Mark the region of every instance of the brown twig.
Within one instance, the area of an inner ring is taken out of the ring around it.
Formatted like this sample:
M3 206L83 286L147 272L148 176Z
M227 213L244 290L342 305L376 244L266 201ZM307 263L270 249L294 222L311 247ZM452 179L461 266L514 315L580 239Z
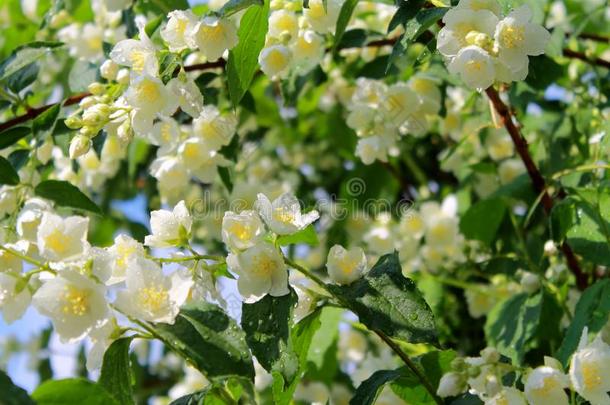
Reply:
M584 53L565 48L563 50L563 55L567 57L577 59L586 62L590 64L604 67L610 69L610 61L605 60L597 57L589 57Z
M508 107L501 99L497 91L492 87L486 89L486 93L512 140L515 146L517 152L524 164L528 174L532 182L534 190L541 196L541 202L547 215L549 215L554 205L553 199L547 190L547 185L545 180L529 152L527 140L523 136L513 120L513 117ZM568 266L575 277L578 288L582 290L586 288L588 284L588 277L583 272L574 253L569 245L564 241L561 245L561 249L566 259Z

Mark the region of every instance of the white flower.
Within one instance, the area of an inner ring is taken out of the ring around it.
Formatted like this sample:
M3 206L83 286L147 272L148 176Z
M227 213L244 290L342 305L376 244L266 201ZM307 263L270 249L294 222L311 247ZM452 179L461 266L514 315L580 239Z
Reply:
M285 10L279 10L271 12L268 22L269 23L267 35L274 38L279 38L283 35L288 35L289 39L293 40L296 38L299 28L298 19L294 12Z
M395 143L394 137L379 135L369 136L358 140L355 153L362 161L366 165L372 164L376 160L386 162L388 158L388 151Z
M289 47L293 57L293 63L296 69L300 72L306 72L312 69L319 64L323 57L324 53L324 43L323 38L312 30L301 30L296 39Z
M193 137L188 139L180 145L178 151L185 165L197 179L204 183L212 183L217 175L217 170L218 166L226 166L231 163L215 150L210 149L209 145L203 140L197 137Z
M490 11L485 9L475 10L457 7L448 11L443 18L444 26L439 32L437 39L437 48L443 56L451 57L455 56L464 48L471 45L476 45L490 51L493 45L492 39L499 18Z
M204 106L200 116L193 120L193 134L200 137L208 144L210 148L215 150L219 149L223 146L228 145L236 131L237 121L234 115L230 114L222 115L215 106Z
M100 67L100 75L101 77L110 81L116 79L119 69L119 65L114 62L113 60L109 59L108 58Z
M441 378L437 391L437 395L443 398L452 396L456 396L464 392L466 388L466 384L463 377L459 373L453 372L449 372L444 374Z
M37 242L37 232L43 213L51 210L50 204L45 200L38 198L31 198L26 201L17 218L16 226L17 234L22 238L30 242ZM0 256L3 254L0 250Z
M103 285L99 284L83 275L69 270L64 270L54 278L45 282L33 296L33 306L42 314L51 318L55 330L59 335L62 341L69 342L77 340L85 336L89 331L95 327L107 316L108 308L105 298L105 289Z
M127 8L132 4L132 0L103 0L103 3L107 10L111 12L123 10Z
M606 405L610 404L610 397L608 393L610 389L610 346L603 341L600 333L592 343L586 345L582 344L578 351L574 354L571 361L569 374L571 382L576 392L588 401L593 405ZM585 329L583 342L586 342L587 333Z
M159 66L156 55L156 48L146 33L142 25L139 30L139 40L131 39L126 39L121 41L116 44L110 53L111 60L120 65L130 67L136 74L143 74L155 77L158 75Z
M199 117L203 108L203 96L198 87L193 80L189 80L183 81L178 78L172 78L167 84L167 88L177 100L179 105L182 110L193 117Z
M0 249L0 272L11 273L17 275L21 273L23 269L23 262L21 258L10 252L4 249ZM26 249L26 244L16 243L18 244L4 244L3 246L7 248L15 251L21 254L25 253Z
M525 173L526 169L522 161L522 160L516 158L512 159L508 159L502 162L498 167L498 174L500 178L500 182L503 184L507 184L513 181L517 177L522 174Z
M107 283L109 285L124 281L126 277L127 268L130 261L135 257L142 257L146 254L143 247L139 242L127 235L121 234L114 239L114 243L107 251L110 256L111 262L110 261L111 276Z
M311 211L306 214L302 214L299 202L293 194L289 193L284 193L272 202L264 194L260 193L257 196L257 207L261 216L271 231L280 235L293 234L303 229L315 221L319 218L319 213L315 210Z
M57 261L74 259L85 253L88 248L87 236L89 219L84 217L74 216L64 218L46 211L42 217L38 230L37 237L37 242L39 250L41 256L51 261Z
M539 366L529 373L525 382L525 395L528 401L532 405L568 405L569 401L564 389L568 387L569 383L567 376L556 369L548 366Z
M251 210L245 210L238 213L230 211L225 212L222 223L222 240L231 249L243 250L252 247L261 240L264 235L264 226L257 213Z
M544 28L537 24L530 23L531 17L531 11L527 5L523 5L514 10L505 18L498 23L494 35L499 60L507 66L512 71L521 71L528 68L528 55L538 55L543 54L547 44L550 39L550 33Z
M187 38L188 33L192 31L197 22L197 16L190 10L175 10L168 13L168 20L167 24L160 32L161 37L168 45L170 52L180 52L188 47Z
M288 72L292 58L292 54L289 48L283 45L279 44L265 47L260 53L259 56L258 61L263 72L272 79L285 77Z
M457 218L445 215L439 212L431 217L426 219L426 233L425 231L426 244L435 247L446 246L454 244L459 235L459 222Z
M494 83L496 71L494 61L487 51L477 46L472 45L461 49L455 57L451 61L448 66L448 70L453 74L458 74L466 84L470 87L478 89L485 89L489 87Z
M16 188L11 186L0 186L0 218L1 218L8 214L12 214L17 208L17 195Z
M383 111L388 120L394 125L398 127L399 126L409 119L413 118L412 116L418 107L419 101L416 93L412 90L410 86L402 82L400 82L388 87L383 104Z
M87 153L90 149L92 144L91 139L92 138L78 134L74 136L70 142L69 151L69 157L72 159L76 159Z
M0 273L0 308L4 321L8 324L22 317L22 316L29 306L32 297L27 284L16 274L12 274Z
M266 242L262 242L253 246L238 254L230 254L227 258L227 264L230 270L234 272L238 275L238 288L240 293L245 299L245 301L250 303L258 300L268 293L273 296L282 296L289 293L288 284L288 275L286 266L281 255L278 250L273 244Z
M158 187L163 201L168 203L176 201L184 191L188 184L189 180L189 175L182 159L175 156L166 156L157 159L151 163L150 169L152 176L158 180Z
M238 42L237 29L233 21L229 19L222 19L212 16L206 16L191 29L187 35L187 42L191 48L198 48L203 55L211 62L218 60L226 50L233 48Z
M190 234L192 223L192 219L184 201L180 201L174 208L173 211L161 210L152 211L150 223L152 231L152 235L145 236L145 245L153 247L162 248L166 247L177 246L188 240Z
M501 7L499 3L495 0L461 0L458 4L457 8L464 9L468 9L473 11L484 10L488 10L492 12L498 16L501 14Z
M489 131L484 144L487 151L491 159L498 161L511 157L514 153L514 149L512 141L509 135L504 128L495 129L495 128Z
M352 283L360 278L367 269L367 260L363 250L359 247L354 247L348 250L339 245L333 245L329 251L326 265L330 277L335 283L343 285Z
M328 0L325 7L323 0L309 0L309 7L303 9L303 15L305 19L315 31L321 34L330 33L335 34L336 24L342 4L342 0Z
M504 387L501 391L490 399L485 400L485 405L527 405L526 401L522 392L515 388L511 387Z
M181 132L179 125L173 118L168 118L162 117L159 121L154 124L151 132L144 134L145 138L152 144L160 147L158 151L158 156L162 156L170 153L176 150L180 142Z
M149 120L150 124L145 127L147 128L152 127L152 121L157 114L168 116L172 115L178 107L178 97L167 89L161 80L155 77L148 75L141 75L135 77L124 95L125 101L132 107L137 110L136 116L131 118L135 131L139 127L138 120Z
M91 341L92 345L86 357L86 367L89 372L100 369L102 365L105 352L112 342L111 336L117 328L116 318L107 319L104 320L96 327L89 332L89 337Z
M140 257L136 257L129 261L126 282L126 289L118 292L115 304L122 311L131 316L147 321L173 324L181 306L187 298L193 282L186 271L176 271L170 276L165 276L160 266L153 261Z

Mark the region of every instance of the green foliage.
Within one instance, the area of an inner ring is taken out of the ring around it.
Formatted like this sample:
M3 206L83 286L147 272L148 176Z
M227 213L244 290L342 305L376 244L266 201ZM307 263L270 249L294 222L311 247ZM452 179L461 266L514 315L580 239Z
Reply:
M0 400L3 405L34 405L35 403L30 397L27 392L23 389L13 384L12 380L10 378L4 371L0 370L0 392L2 392L2 397Z
M224 17L228 17L242 10L246 9L251 6L254 5L264 6L264 0L230 0L217 12Z
M173 325L159 323L154 325L155 333L171 348L186 359L209 378L215 379L235 375L253 379L254 371L251 356L246 341L244 332L237 325L220 307L210 303L201 302L184 306Z
M506 212L506 206L503 199L499 198L488 198L480 201L471 206L468 210L462 217L460 223L460 230L467 238L481 241L488 245L491 245L501 224Z
M283 246L294 244L306 244L312 246L318 246L319 242L315 228L313 225L310 225L305 228L291 235L283 235L277 238L277 243Z
M227 65L227 76L229 92L231 100L234 106L237 106L244 95L249 88L258 67L258 56L264 45L266 32L268 28L269 0L266 0L262 6L256 4L248 9L241 19L238 35L239 40L238 45L229 52L229 57Z
M0 62L0 81L4 80L15 73L31 64L50 52L62 46L62 42L48 42L38 41L17 47L8 58Z
M599 332L608 321L610 312L610 279L604 279L598 281L583 292L576 306L572 321L569 326L562 344L559 348L557 354L557 358L565 365L567 365L569 358L576 349L581 338L583 329L587 326L589 334Z
M76 187L67 181L53 180L46 180L41 182L35 187L34 191L36 195L50 200L61 206L69 207L86 211L96 214L101 214L100 208L88 197Z
M403 276L397 253L382 256L372 269L362 278L349 285L344 286L334 285L328 286L329 290L343 301L348 308L358 315L360 321L370 329L376 331L380 331L391 337L413 343L437 343L437 335L433 313L413 281Z
M19 184L19 176L9 161L3 157L0 156L0 184L15 185Z
M532 296L525 293L517 294L506 300L497 304L488 315L485 330L488 343L497 349L502 354L510 358L514 364L521 364L529 346L537 335L541 335L547 338L555 338L560 334L557 326L561 316L561 311L552 296L542 290Z
M54 380L45 382L41 385L32 393L32 397L37 405L78 405L82 404L97 405L119 405L120 403L115 400L109 392L105 390L102 386L90 381L80 378L71 378L73 379Z
M0 150L8 147L14 144L18 141L31 133L31 129L27 127L23 126L17 126L5 130L0 133Z
M347 26L357 5L359 0L346 0L342 5L337 20L336 24L334 45L335 49L341 42L343 36L345 32Z
M130 337L115 340L108 348L104 354L101 374L98 383L108 391L115 399L119 403L123 405L134 404L133 395L133 375L130 363L129 354L129 348L133 339Z
M286 385L290 385L295 378L298 368L298 359L291 346L290 333L290 327L293 309L297 301L296 293L292 290L291 293L280 297L273 297L268 295L253 304L242 304L242 327L246 334L246 341L259 362L267 371L280 373Z

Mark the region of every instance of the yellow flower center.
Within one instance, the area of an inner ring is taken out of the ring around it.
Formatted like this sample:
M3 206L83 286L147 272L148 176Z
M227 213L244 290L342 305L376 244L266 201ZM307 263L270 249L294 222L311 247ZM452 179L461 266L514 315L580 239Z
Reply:
M358 264L358 260L350 259L351 258L346 258L343 260L339 261L337 265L342 272L346 275L348 275L352 273L357 266Z
M184 145L183 156L187 159L189 159L194 160L199 158L200 157L199 150L198 146L192 143L188 143Z
M130 53L129 58L132 64L132 69L136 72L141 73L144 69L146 59L146 55L144 51L140 50L134 50Z
M73 240L68 236L63 233L58 229L54 229L53 232L48 235L45 239L45 245L49 248L56 253L61 254L65 253L68 249Z
M143 103L146 102L155 102L160 99L161 95L158 84L151 80L143 80L138 86L137 90L139 100Z
M510 49L515 48L522 46L525 38L524 27L510 26L506 26L502 31L500 37L501 42L503 47Z
M540 395L544 397L546 397L550 395L553 390L560 388L558 383L556 379L552 377L547 377L543 379L543 383L541 387L535 389L536 392Z
M163 141L168 142L170 141L172 137L171 130L171 125L167 123L163 123L161 126L160 130L160 134Z
M228 228L229 232L236 236L239 240L249 240L252 236L252 227L239 222L232 222Z
M63 313L76 316L82 316L86 314L89 310L88 291L79 289L73 286L66 286L63 294L61 298L62 298L64 304L62 308Z
M264 254L260 254L253 259L253 272L259 276L270 276L277 267L277 263L273 259L268 256Z
M148 311L155 312L162 308L165 304L168 298L168 292L161 287L149 286L139 290L138 295L138 301L142 307L146 308Z
M136 251L136 246L129 244L123 243L116 246L116 254L117 252L116 265L121 269L125 268L127 264L127 261L132 254Z
M177 19L175 30L179 35L183 35L186 30L188 23L189 22L185 19Z
M583 378L583 382L586 389L590 390L594 389L600 385L602 381L601 374L600 376L600 371L596 365L590 363L586 363L582 365L581 371Z
M273 214L273 218L279 222L281 222L287 224L294 222L295 218L295 214L289 210L283 207L277 207L279 208L275 208Z
M480 72L483 68L483 62L478 60L471 60L467 62L466 65L467 70L471 71Z
M284 53L274 48L267 56L267 62L271 68L275 71L280 71L284 69L288 62L288 59Z

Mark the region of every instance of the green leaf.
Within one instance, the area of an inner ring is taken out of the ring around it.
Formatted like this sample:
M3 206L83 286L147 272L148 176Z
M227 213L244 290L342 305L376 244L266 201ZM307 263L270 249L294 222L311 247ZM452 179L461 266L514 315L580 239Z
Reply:
M99 207L90 199L76 187L67 181L51 180L41 181L35 188L34 191L36 195L53 201L58 205L88 211L97 214L101 214L102 213Z
M68 76L68 83L69 87L72 92L85 92L90 84L99 80L100 77L98 65L85 60L76 60L73 65Z
M152 37L155 32L160 26L164 19L164 15L158 15L158 16L150 20L149 20L145 26L145 30L146 34L150 37Z
M417 377L411 370L404 368L404 374L391 383L392 390L395 394L408 403L422 405L435 405L435 400L425 388ZM442 375L451 370L451 363L457 354L452 350L446 350L444 351L433 351L425 354L414 359L414 361L429 381L436 392Z
M400 368L395 370L380 370L375 372L367 379L360 384L350 402L350 405L370 405L374 404L383 387L388 383L398 379L404 374L404 368Z
M285 235L278 237L277 241L280 245L285 246L293 244L306 244L312 246L318 246L319 242L315 228L311 223L310 225L294 234L290 235Z
M233 405L237 404L256 405L255 396L253 384L250 380L239 377L231 377L231 378L215 381L204 389L194 393L183 396L171 402L170 405L193 405L197 404L206 405Z
M566 67L559 64L552 59L545 55L540 55L538 56L533 56L529 57L529 62L528 75L525 81L528 84L533 88L539 90L543 90L566 75Z
M307 378L331 384L335 379L339 366L337 357L338 347L339 323L345 311L341 308L331 307L324 307L320 316L320 327L316 332L312 340L315 342L315 346L311 347L307 355L307 361L308 367L307 374Z
M40 139L45 137L44 136L48 133L53 131L56 122L58 117L61 110L61 106L59 103L50 107L43 112L34 119L32 123L32 133Z
M222 166L218 166L217 170L223 184L229 193L231 193L233 189L233 183L230 169L228 167Z
M556 356L566 366L570 357L577 348L584 328L587 327L589 333L596 333L600 331L608 321L608 315L610 312L610 279L605 279L598 281L584 291L577 304L574 312L574 316Z
M8 58L0 62L0 81L4 80L11 75L39 59L50 51L64 45L60 42L47 42L37 41L26 44L15 49Z
M561 214L565 215L562 223L564 227L570 226L565 233L566 238L573 250L587 260L600 265L610 266L610 188L605 186L598 189L575 189L564 204L571 203L572 209L562 209Z
M38 405L80 405L84 404L91 405L117 405L119 404L104 388L99 385L87 380L79 378L72 378L74 379L50 380L45 382L41 385L32 393L32 397Z
M526 350L526 345L532 340L536 333L539 323L544 296L543 292L541 291L534 295L530 295L526 293L517 294L510 298L497 304L488 314L485 326L485 332L487 339L487 343L491 346L496 347L500 353L512 359L515 364L521 364Z
M0 157L0 184L15 185L19 184L20 179L18 174L8 160L1 156Z
M334 49L336 50L341 41L346 29L348 24L357 5L359 0L345 0L345 2L343 3L337 19L335 32L334 45Z
M134 404L132 383L133 381L133 375L130 363L129 354L129 348L133 337L125 337L114 341L108 348L104 354L101 374L98 383L108 391L121 405Z
M31 133L31 129L27 127L23 126L16 127L10 128L4 131L0 132L0 150L10 146Z
M33 401L25 390L13 384L11 379L4 371L0 370L0 392L2 393L2 397L0 400L1 405L35 405L35 402Z
M38 75L39 71L39 67L37 63L31 63L11 75L7 79L7 85L10 90L15 93L19 92L29 85L33 83L36 79Z
M174 10L184 10L189 9L189 5L188 0L138 0L137 5L140 10L145 14L149 13L155 15L161 14L165 15Z
M506 206L503 199L499 198L490 198L478 202L471 206L462 217L460 221L460 229L466 238L471 239L479 240L488 245L491 245L506 213Z
M413 343L437 343L437 333L433 313L413 281L403 275L397 253L383 255L365 276L351 284L346 286L328 285L329 290L338 297L358 316L360 321L370 329L374 331L380 331L393 338Z
M298 370L298 359L291 346L290 335L290 325L293 309L297 301L296 293L292 290L289 294L279 297L266 296L255 303L242 305L242 317L241 321L242 327L246 334L246 341L261 365L269 372L278 371L282 376L286 384L291 384L295 377Z
M242 17L238 31L239 43L229 53L227 69L229 94L234 107L236 107L250 86L258 67L258 56L264 45L266 35L268 28L269 0L266 0L263 6L256 6L250 7Z
M221 16L225 18L230 16L253 5L257 5L261 6L265 5L263 0L229 0L218 12Z
M307 368L307 358L314 335L319 329L321 325L320 319L324 308L318 308L300 321L293 327L290 336L292 347L299 361L299 366L296 378L288 385L285 384L281 373L277 371L272 372L273 381L272 384L272 393L275 405L284 405L289 404L299 381Z
M157 333L169 347L176 351L206 375L210 378L224 377L232 375L236 375L253 378L254 370L251 356L245 338L245 334L229 316L219 307L210 303L203 302L184 306L173 325L159 323L154 326Z
M406 48L408 44L416 40L422 33L426 31L434 24L442 18L449 9L448 7L436 7L434 8L428 8L418 11L414 18L407 20L405 26L405 31L401 41Z

